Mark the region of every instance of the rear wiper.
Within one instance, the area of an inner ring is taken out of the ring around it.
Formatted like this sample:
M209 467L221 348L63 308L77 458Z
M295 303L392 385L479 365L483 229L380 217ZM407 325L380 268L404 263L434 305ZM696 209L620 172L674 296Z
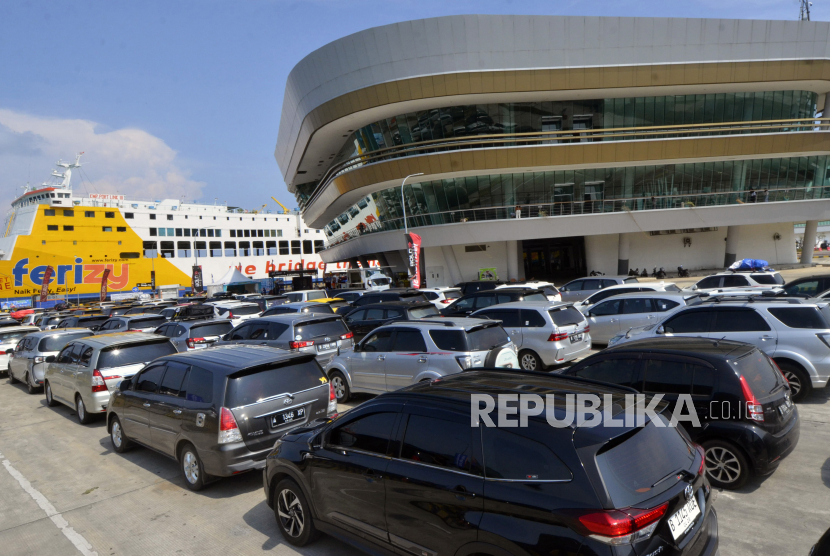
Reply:
M685 472L685 470L681 468L677 470L670 473L662 478L652 485L651 484L651 488L653 488L672 477L675 476L679 475Z

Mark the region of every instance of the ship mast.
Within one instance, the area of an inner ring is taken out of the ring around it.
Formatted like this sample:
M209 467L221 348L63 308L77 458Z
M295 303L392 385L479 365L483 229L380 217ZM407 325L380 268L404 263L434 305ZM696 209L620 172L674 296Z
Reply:
M812 2L805 0L799 0L800 8L799 21L810 21L810 7L812 4Z
M70 183L71 181L72 169L81 167L80 159L84 152L81 152L76 155L76 159L74 163L64 163L60 159L56 164L56 166L61 167L65 169L63 173L54 170L51 175L55 177L61 178L61 182L58 186L64 189L71 189ZM42 185L50 185L45 183Z

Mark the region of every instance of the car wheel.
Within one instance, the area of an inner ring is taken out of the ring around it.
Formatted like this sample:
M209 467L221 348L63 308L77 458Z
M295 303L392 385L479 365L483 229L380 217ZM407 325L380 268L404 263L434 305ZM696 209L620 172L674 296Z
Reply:
M80 394L76 394L76 404L75 402L76 413L80 424L84 425L88 424L92 422L93 418L87 411L84 403L82 398Z
M47 381L44 386L45 392L46 403L48 407L53 407L57 406L57 402L54 400L50 383Z
M528 371L540 371L544 370L544 365L538 356L532 351L527 350L519 353L519 360L521 368Z
M25 376L25 382L27 386L27 390L30 395L36 394L40 390L40 386L33 384L32 379L31 373L27 372Z
M276 519L283 537L286 541L295 546L304 546L316 538L317 532L312 519L310 508L299 486L293 480L285 479L276 486L274 509Z
M336 399L338 403L345 403L351 398L350 389L347 381L342 372L336 371L331 374L330 379L335 393Z
M792 394L792 401L799 402L806 398L811 393L813 388L809 375L799 367L793 364L785 362L777 363L783 374L788 381Z
M14 376L10 368L11 367L8 367L6 372L8 377L8 380L9 384L14 384L19 381L14 377Z
M712 440L703 443L705 454L705 461L706 471L712 485L719 488L728 489L739 489L746 483L750 473L748 462L740 450L730 443L718 440Z
M202 462L194 446L190 444L185 444L181 450L179 461L181 471L187 487L193 491L198 491L205 487L205 475Z
M113 418L110 428L110 435L114 450L118 453L123 453L130 449L133 445L124 432L122 427L121 427L119 418L117 416Z

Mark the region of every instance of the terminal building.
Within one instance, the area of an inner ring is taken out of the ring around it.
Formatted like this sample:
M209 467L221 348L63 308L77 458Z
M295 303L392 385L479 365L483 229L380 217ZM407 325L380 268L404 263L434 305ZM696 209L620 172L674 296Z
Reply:
M773 265L797 263L796 230L806 245L815 244L817 223L830 220L830 132L822 115L830 82L830 24L824 22L651 18L469 15L408 21L369 29L337 40L309 54L292 69L287 82L275 156L290 191L297 197L306 226L326 229L326 249L320 253L325 263L374 261L403 270L404 226L422 237L422 266L428 287L476 279L482 269L493 269L501 280L542 279L560 282L593 271L623 275L631 268L716 269L742 258L766 259ZM810 263L813 251L807 249L799 262Z

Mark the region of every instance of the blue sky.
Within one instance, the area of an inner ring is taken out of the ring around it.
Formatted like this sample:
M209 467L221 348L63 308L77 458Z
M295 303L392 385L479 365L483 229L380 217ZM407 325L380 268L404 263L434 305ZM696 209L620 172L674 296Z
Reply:
M31 1L3 0L0 8L0 204L5 207L27 181L38 184L46 179L56 158L70 159L76 151L86 151L84 173L72 183L82 192L117 192L140 198L182 197L254 208L266 203L273 209L272 194L292 208L295 204L283 181L273 156L286 77L293 66L306 54L332 40L372 26L404 20L465 13L509 13L555 15L602 15L797 19L797 0L711 0L655 1L415 0L308 0L177 0L128 2L91 0ZM817 1L812 20L827 20L830 4Z

